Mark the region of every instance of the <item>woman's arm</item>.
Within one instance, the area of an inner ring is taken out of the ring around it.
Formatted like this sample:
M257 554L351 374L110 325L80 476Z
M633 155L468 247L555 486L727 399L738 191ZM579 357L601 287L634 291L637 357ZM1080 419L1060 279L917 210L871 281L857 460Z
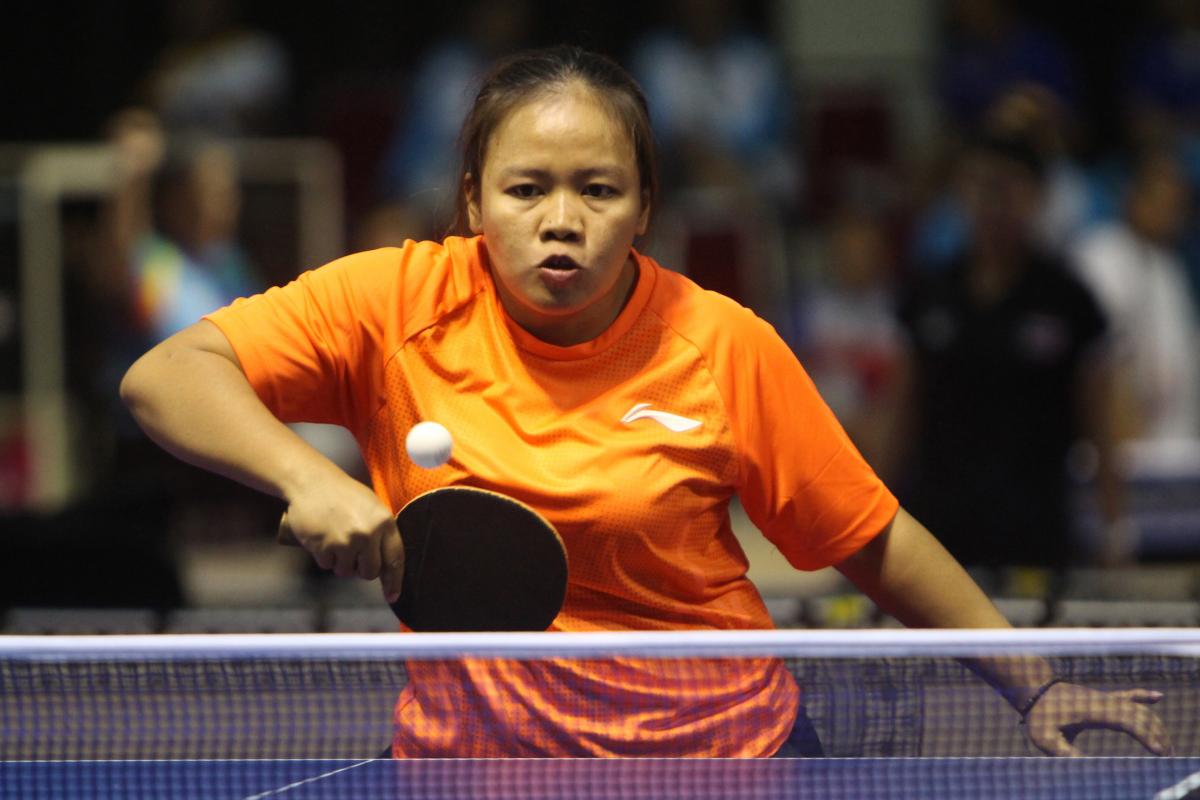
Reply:
M136 361L123 378L120 395L144 430L155 442L180 459L288 501L288 521L296 537L320 565L344 577L355 575L365 579L383 578L384 591L390 602L398 596L403 572L403 548L391 513L369 488L350 477L271 414L252 389L229 342L215 325L203 320L165 340Z
M838 565L838 569L885 611L910 627L965 628L1007 628L1011 626L958 563L920 523L901 508L889 527L861 550ZM1099 692L1067 683L1056 683L1043 691L1043 687L1054 677L1052 667L1043 659L1035 657L964 658L964 663L998 691L1016 710L1025 712L1026 730L1036 746L1053 755L1080 755L1070 742L1076 733L1091 726L1126 730L1155 754L1168 753L1170 741L1160 720L1144 706L1161 698L1159 693L1136 689L1123 692Z
M839 564L838 568L882 609L909 627L934 628L1007 628L1011 626L961 566L923 526L904 510L900 509L890 526L859 552ZM1041 659L971 660L968 665L1001 693L1014 708L1020 708L1038 687L1054 676L1051 667Z

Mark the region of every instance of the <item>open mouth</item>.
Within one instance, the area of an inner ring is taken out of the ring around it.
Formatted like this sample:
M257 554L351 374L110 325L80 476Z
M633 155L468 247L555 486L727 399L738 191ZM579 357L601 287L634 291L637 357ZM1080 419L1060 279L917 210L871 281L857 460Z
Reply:
M543 284L550 290L555 292L564 291L578 283L583 273L581 265L568 255L552 255L543 260L539 266L538 273Z
M580 265L572 258L566 255L552 255L543 260L539 266L543 269L561 272L568 272L580 269Z

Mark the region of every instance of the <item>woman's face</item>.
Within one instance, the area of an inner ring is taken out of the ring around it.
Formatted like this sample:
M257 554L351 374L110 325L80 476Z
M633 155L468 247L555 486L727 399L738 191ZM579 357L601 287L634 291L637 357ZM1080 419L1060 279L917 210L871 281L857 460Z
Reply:
M507 312L519 325L545 341L565 346L593 339L606 329L620 312L637 276L630 252L635 237L645 232L650 211L642 192L632 137L591 89L581 84L574 84L517 106L497 128L488 142L481 176L464 176L471 231L484 234L499 294Z

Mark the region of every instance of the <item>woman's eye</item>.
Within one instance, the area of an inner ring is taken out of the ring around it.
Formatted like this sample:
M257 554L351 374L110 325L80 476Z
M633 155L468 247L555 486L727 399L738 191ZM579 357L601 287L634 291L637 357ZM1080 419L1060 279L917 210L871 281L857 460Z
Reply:
M539 191L538 187L533 184L519 184L508 189L508 193L513 196L518 198L525 199L531 198L537 195Z
M586 185L584 192L586 196L601 198L608 198L616 195L616 191L612 186L596 183Z

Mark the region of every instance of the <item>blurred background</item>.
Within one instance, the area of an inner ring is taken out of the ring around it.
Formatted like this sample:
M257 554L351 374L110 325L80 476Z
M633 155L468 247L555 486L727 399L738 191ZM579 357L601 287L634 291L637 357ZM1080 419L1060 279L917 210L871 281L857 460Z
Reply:
M142 351L213 309L348 252L443 235L453 213L454 139L481 72L497 57L521 48L572 41L611 54L633 72L647 93L664 161L666 193L644 248L666 265L755 309L790 343L861 450L905 503L966 563L1018 624L1197 624L1200 552L1200 225L1200 4L1179 0L1038 3L1013 0L676 0L558 4L531 0L340 5L303 13L280 1L64 2L6 7L8 75L0 85L0 499L0 602L6 631L387 630L394 624L375 587L320 576L300 553L272 545L281 503L175 462L142 437L115 394L122 373ZM734 511L754 577L780 625L888 625L832 571L799 575ZM360 469L354 442L337 430L305 426L301 432L352 472Z

